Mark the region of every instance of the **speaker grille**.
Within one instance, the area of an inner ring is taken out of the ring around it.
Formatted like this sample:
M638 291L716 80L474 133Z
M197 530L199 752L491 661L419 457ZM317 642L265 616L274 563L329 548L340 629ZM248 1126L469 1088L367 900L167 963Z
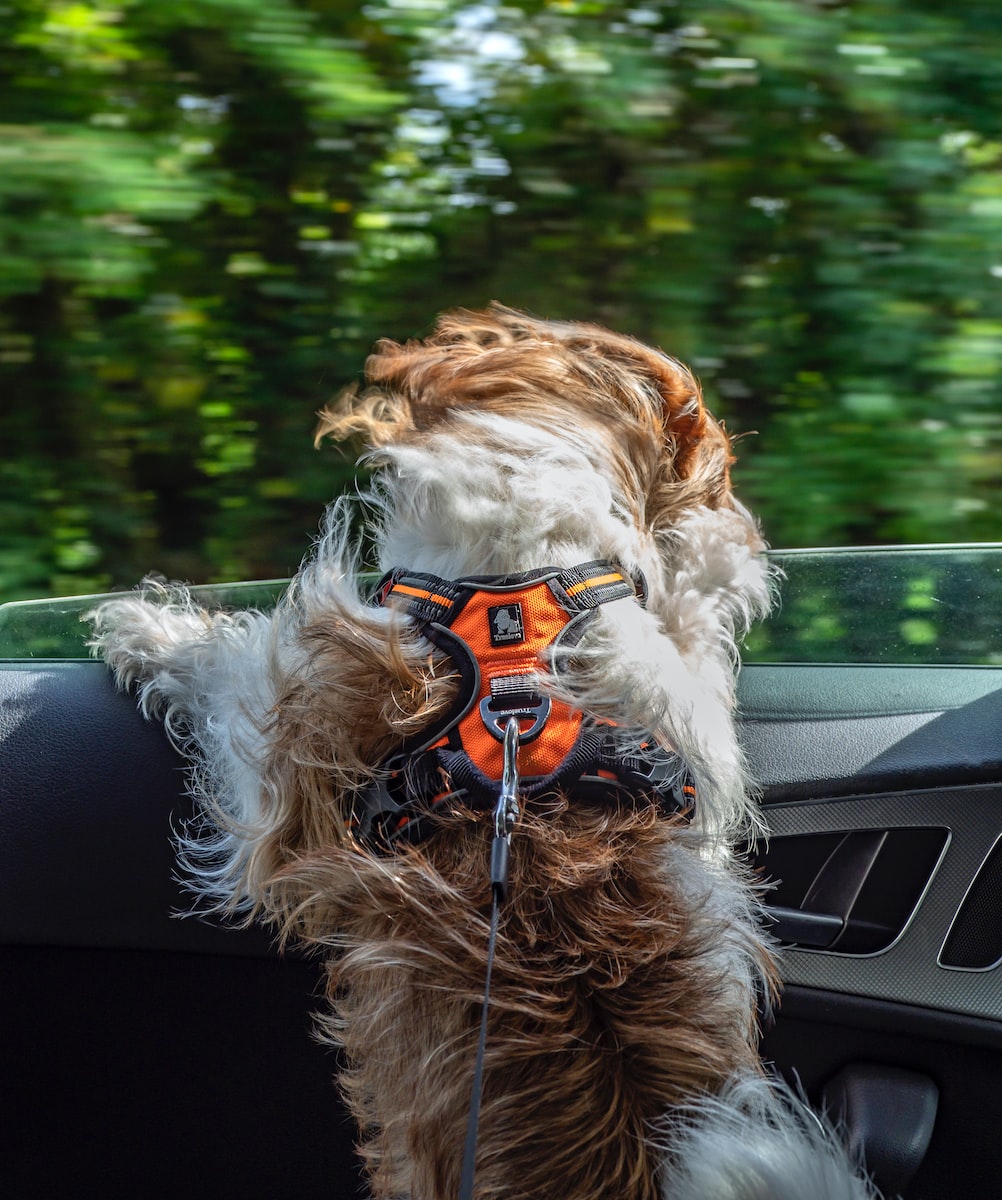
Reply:
M940 965L956 969L977 970L989 969L1002 961L1002 838L995 844L982 864L956 916L948 934L939 958Z

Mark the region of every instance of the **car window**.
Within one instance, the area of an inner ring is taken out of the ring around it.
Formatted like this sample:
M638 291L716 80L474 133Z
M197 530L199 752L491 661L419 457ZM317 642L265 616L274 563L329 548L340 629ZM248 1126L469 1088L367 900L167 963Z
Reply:
M771 557L783 574L779 589L780 603L769 619L752 630L742 651L745 662L804 663L847 663L881 665L998 666L1002 661L1002 544L800 550L775 552Z
M89 629L82 618L100 602L119 592L12 602L0 605L0 659L74 660L90 657L86 643ZM193 586L189 590L209 608L258 609L267 610L273 607L288 585L287 579Z
M769 557L779 571L779 603L771 617L752 631L741 650L745 663L849 663L881 665L1002 666L1002 544L922 547L840 548L774 551ZM92 595L0 604L0 659L77 659L88 657L82 615L104 597ZM198 586L191 590L209 606L270 609L285 589L287 579Z

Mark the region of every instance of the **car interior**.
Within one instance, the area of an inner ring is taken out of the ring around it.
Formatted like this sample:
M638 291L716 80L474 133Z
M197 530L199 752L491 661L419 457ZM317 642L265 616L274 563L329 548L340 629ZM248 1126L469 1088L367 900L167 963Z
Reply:
M998 635L1002 547L792 552L774 556L785 577L780 613L750 640L739 680L740 730L771 836L747 850L762 880L767 916L781 950L785 989L779 1012L764 1019L762 1058L841 1124L885 1195L917 1200L996 1196L1002 1169L1002 975L1002 639ZM190 904L177 873L171 834L190 813L183 760L158 723L145 721L99 663L87 660L78 619L86 599L0 607L0 951L2 955L3 1073L8 1095L3 1173L6 1196L74 1195L99 1189L106 1196L364 1197L353 1129L334 1085L336 1056L312 1037L312 1013L320 1007L321 965L291 949L279 954L265 932L182 915ZM252 592L235 588L221 600L244 605Z

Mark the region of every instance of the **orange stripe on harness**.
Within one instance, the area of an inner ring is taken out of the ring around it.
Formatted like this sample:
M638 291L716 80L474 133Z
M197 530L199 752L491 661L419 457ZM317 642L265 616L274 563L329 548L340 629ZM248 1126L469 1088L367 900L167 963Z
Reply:
M607 584L621 581L625 578L617 572L585 580L568 588L567 595L572 596L576 595L583 591Z
M416 588L398 583L392 586L390 594L401 594L416 598L428 600L441 605L451 608L454 602L448 598L426 590Z

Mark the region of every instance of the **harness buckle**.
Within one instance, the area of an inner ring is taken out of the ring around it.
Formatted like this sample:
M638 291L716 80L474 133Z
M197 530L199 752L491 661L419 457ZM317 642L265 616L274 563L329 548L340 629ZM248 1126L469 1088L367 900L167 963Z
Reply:
M523 745L535 739L543 730L551 710L551 700L526 686L529 677L525 675L495 677L491 682L491 695L483 698L479 706L481 719L488 732L499 742L504 742L507 729L512 718L516 718L518 722L518 744ZM530 722L528 728L521 730L522 721Z

